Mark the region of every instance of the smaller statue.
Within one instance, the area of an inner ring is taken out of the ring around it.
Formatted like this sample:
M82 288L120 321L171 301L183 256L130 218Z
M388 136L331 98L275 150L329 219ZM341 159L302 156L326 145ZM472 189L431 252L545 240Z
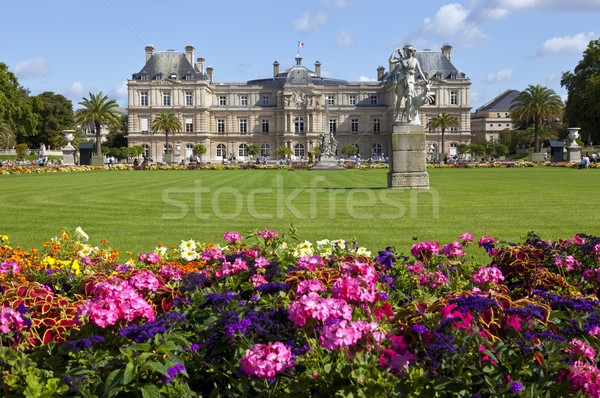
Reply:
M321 156L335 156L335 151L337 147L337 139L336 141L332 134L333 133L329 132L324 134L320 134L321 146L320 144Z
M411 45L406 45L403 49L404 55L399 48L396 48L390 57L390 64L395 65L400 64L401 68L400 72L397 76L397 79L395 92L397 97L396 102L396 112L394 117L394 121L398 121L401 103L404 98L406 100L405 104L404 113L407 123L416 124L420 124L419 120L414 118L418 115L418 107L415 101L415 74L418 73L421 78L425 81L426 85L429 83L422 71L419 62L414 56L416 49ZM396 57L396 53L400 56Z

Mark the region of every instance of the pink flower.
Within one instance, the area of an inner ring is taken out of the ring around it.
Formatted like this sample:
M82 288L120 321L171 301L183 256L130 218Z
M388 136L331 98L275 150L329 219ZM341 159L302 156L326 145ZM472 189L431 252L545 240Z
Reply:
M159 286L159 282L155 275L147 271L142 272L134 275L129 279L129 283L133 286L139 290L147 289L152 291L156 291Z
M445 254L447 258L456 258L456 257L464 255L461 244L457 241L454 241L450 244L442 246L444 247L439 252Z
M176 281L180 280L184 273L180 268L173 264L164 264L159 270L159 276L160 276L164 279L172 279Z
M254 260L254 264L256 268L263 268L271 263L271 262L263 257L258 257Z
M255 287L257 287L263 285L267 283L266 279L261 275L260 274L256 274L251 277L250 276L249 282Z
M578 357L587 358L591 363L595 363L595 357L596 353L593 348L582 341L577 339L573 339L570 343L570 347L566 347L565 351L570 352L574 356Z
M223 259L226 257L222 254L222 251L218 249L209 249L202 252L201 259L203 261L207 261Z
M297 266L301 268L305 268L311 271L315 271L318 267L322 267L324 264L323 259L318 256L302 256L298 259L298 263Z
M463 241L464 242L468 241L469 242L473 242L474 240L473 236L469 232L465 232L461 234L460 234L458 238L458 239Z
M314 319L324 322L330 319L337 318L351 319L352 313L352 308L343 300L332 298L323 298L314 292L310 292L303 296L297 301L290 304L288 308L289 316L289 320L303 327L308 319Z
M555 265L559 267L560 268L564 268L568 271L573 271L576 267L577 269L581 268L581 263L575 259L572 255L569 255L564 258L559 256L555 260Z
M320 281L315 279L306 280L299 283L296 288L296 294L299 296L303 295L309 292L317 292L326 290L325 286Z
M228 232L223 235L223 237L224 239L232 243L236 242L234 241L239 241L243 240L242 236L238 233L230 232Z
M421 242L412 246L411 250L411 254L416 258L422 261L424 261L431 258L439 253L439 243L430 241Z
M273 238L278 237L278 233L274 231L269 230L266 228L265 227L264 231L260 231L256 234L259 236L263 237L264 240L267 241Z
M250 376L255 376L264 379L270 377L274 377L276 374L284 371L289 367L293 366L292 354L290 349L280 342L269 342L268 345L261 344L257 344L246 350L245 355L240 361L246 374Z
M589 397L600 397L600 370L594 365L584 363L580 361L577 361L573 363L571 371L568 376L568 379L572 381L575 387L576 387Z
M23 320L20 314L8 307L3 307L0 313L0 331L4 333L8 333L12 330L17 331L23 326Z
M324 327L319 340L323 347L330 350L336 350L340 348L352 346L356 345L359 340L364 336L370 336L375 329L379 326L376 322L358 321L349 321L343 320L338 323Z
M0 265L0 273L8 274L12 272L12 274L18 274L20 270L20 268L17 263L18 262L12 261L8 262L5 262L1 264Z
M362 286L361 282L358 278L340 278L332 285L332 297L335 298L347 301L360 302L367 302L371 303L375 301L376 297L376 293L375 289L368 289Z
M496 284L499 280L504 281L505 277L503 276L501 270L494 266L492 267L482 267L473 275L471 277L473 281L482 284L489 282Z
M428 273L426 272L418 275L420 286L427 286L433 289L434 288L440 285L445 286L449 284L449 281L445 275L440 271L437 271Z

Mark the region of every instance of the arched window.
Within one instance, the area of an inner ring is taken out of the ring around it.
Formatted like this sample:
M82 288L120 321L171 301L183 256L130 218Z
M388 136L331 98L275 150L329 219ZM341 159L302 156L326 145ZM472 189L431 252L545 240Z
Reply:
M173 148L171 144L169 144L169 152L167 152L167 147L164 143L163 146L163 154L172 153L172 150Z
M240 157L244 157L248 156L247 151L247 144L240 144L238 150L238 156Z
M218 144L216 148L216 157L219 158L224 158L226 155L226 146L223 144Z
M260 156L262 156L266 157L270 156L270 146L267 144L262 144L260 150Z
M300 132L304 132L304 120L302 117L298 117L294 119L295 132L299 133Z
M372 147L372 156L381 156L382 154L382 148L381 144L377 143L374 143Z
M185 156L186 158L190 158L190 156L193 156L193 151L194 145L190 143L189 143L187 144L186 145L186 151Z
M150 155L150 149L149 145L145 144L143 145L144 151L143 156L145 157L149 157Z
M450 150L449 155L452 156L456 156L458 154L457 149L458 144L456 143L451 143L450 146Z
M296 144L294 147L294 153L296 157L304 157L305 155L305 148L303 144Z

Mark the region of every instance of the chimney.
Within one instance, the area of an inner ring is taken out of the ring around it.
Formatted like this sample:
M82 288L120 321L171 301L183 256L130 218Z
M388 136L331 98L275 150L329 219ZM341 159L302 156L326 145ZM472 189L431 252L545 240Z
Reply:
M279 68L280 64L276 60L273 64L273 77L277 77L277 76L279 73Z
M191 65L193 66L194 62L194 46L190 44L185 47L186 57L186 58Z
M321 77L321 63L318 61L316 61L314 65L315 65L315 72L317 76L317 77Z
M377 68L377 78L378 80L382 80L385 73L385 68L382 66L381 66Z
M452 46L448 44L444 44L442 47L442 52L444 56L449 60L447 61L451 61L451 54Z
M213 81L213 68L210 66L208 66L206 70L207 74L207 77L210 83L214 82Z
M145 47L146 57L146 62L148 62L150 58L154 55L155 51L155 49L153 45L149 45Z
M203 57L199 57L198 59L197 57L197 65L199 70L203 75L204 73L204 65L205 59Z

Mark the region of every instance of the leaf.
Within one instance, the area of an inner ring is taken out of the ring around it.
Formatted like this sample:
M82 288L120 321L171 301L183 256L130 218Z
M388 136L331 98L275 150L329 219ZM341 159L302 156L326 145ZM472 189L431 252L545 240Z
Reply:
M145 385L141 388L142 396L144 398L160 398L161 396L159 389L154 385L152 384L149 384Z
M123 378L123 385L127 385L128 384L134 379L135 375L135 366L133 362L128 362L124 371Z
M166 376L169 376L167 371L167 367L164 365L158 362L148 362L143 365L141 370L143 371L150 370L160 373Z
M105 387L105 392L102 396L102 398L106 397L110 397L117 393L121 389L116 387L122 383L124 370L120 369L114 369L109 375L106 380Z

